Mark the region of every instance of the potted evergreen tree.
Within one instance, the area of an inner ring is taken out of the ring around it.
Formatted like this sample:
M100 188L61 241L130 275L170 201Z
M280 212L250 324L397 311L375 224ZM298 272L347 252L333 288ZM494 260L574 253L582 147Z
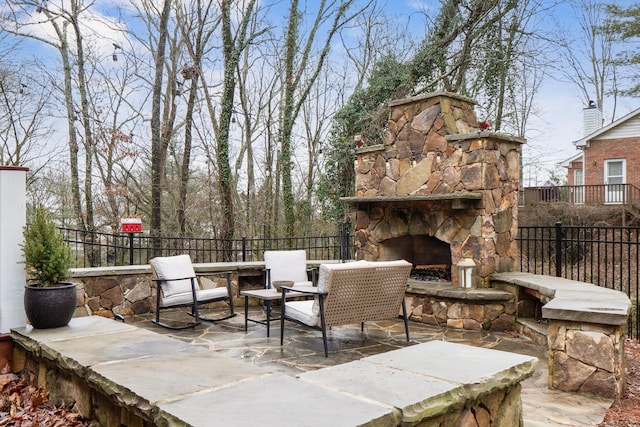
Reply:
M70 249L48 213L42 206L38 206L31 214L23 231L24 242L21 247L24 257L26 273L29 279L25 289L24 303L26 315L31 325L35 328L43 329L66 326L73 316L76 304L76 283L65 282L70 278L71 253Z

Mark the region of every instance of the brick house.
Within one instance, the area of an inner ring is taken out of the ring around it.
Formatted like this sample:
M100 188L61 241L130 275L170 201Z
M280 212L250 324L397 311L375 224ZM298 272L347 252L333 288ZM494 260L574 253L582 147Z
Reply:
M584 137L574 142L575 147L581 152L559 164L568 170L567 181L569 186L602 186L604 203L624 203L627 184L640 188L640 108L605 126L602 126L602 113L593 102L584 111ZM580 198L584 198L584 193L576 191L574 202L581 203Z

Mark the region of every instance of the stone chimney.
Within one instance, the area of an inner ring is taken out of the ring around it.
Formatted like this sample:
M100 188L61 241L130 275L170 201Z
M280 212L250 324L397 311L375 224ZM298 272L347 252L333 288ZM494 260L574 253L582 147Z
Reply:
M603 123L602 112L599 108L594 101L589 101L589 106L583 109L583 136L587 136L600 129Z
M356 187L354 196L340 199L354 208L357 258L371 261L403 258L417 266L445 264L451 271L452 282L457 282L457 273L452 267L465 258L471 258L476 265L476 284L480 287L488 287L488 276L495 272L513 271L517 267L518 251L516 242L518 189L520 172L520 149L524 139L485 130L479 126L474 109L475 101L456 94L440 92L390 102L389 119L383 143L378 145L365 145L355 149Z

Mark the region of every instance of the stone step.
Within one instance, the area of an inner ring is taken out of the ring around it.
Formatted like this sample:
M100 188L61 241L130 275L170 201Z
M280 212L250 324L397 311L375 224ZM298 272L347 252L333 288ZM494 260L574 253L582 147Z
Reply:
M521 334L531 339L538 345L547 348L548 321L543 319L539 320L532 318L518 318L516 324L517 331Z

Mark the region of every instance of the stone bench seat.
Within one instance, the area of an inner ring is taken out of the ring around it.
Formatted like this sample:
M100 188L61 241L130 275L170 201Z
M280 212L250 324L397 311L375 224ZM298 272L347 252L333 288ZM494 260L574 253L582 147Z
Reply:
M562 278L529 273L511 272L509 273L496 273L491 276L491 280L507 283L534 290L545 297L541 302L546 302L542 308L542 317L546 319L562 320L610 325L626 325L631 308L631 302L627 295L619 291L605 288L591 284Z
M516 272L491 274L492 286L501 289L516 286L529 291L525 294L533 295L543 304L541 310L542 319L549 322L546 331L546 341L549 352L549 387L557 390L588 393L607 398L620 398L624 393L626 386L624 351L624 336L632 303L627 295L619 291L600 287L592 284L556 277ZM519 308L521 302L517 302Z
M522 423L521 381L533 374L537 359L529 356L441 341L432 341L362 358L356 361L291 376L218 354L206 348L194 346L179 340L101 317L73 318L69 326L50 330L38 330L27 327L12 329L12 337L15 343L14 366L39 385L49 390L51 400L60 402L105 426L193 426L232 425L291 426L312 425L321 419L326 426L406 426L425 422L435 426L463 419L473 413L484 413L482 426Z

